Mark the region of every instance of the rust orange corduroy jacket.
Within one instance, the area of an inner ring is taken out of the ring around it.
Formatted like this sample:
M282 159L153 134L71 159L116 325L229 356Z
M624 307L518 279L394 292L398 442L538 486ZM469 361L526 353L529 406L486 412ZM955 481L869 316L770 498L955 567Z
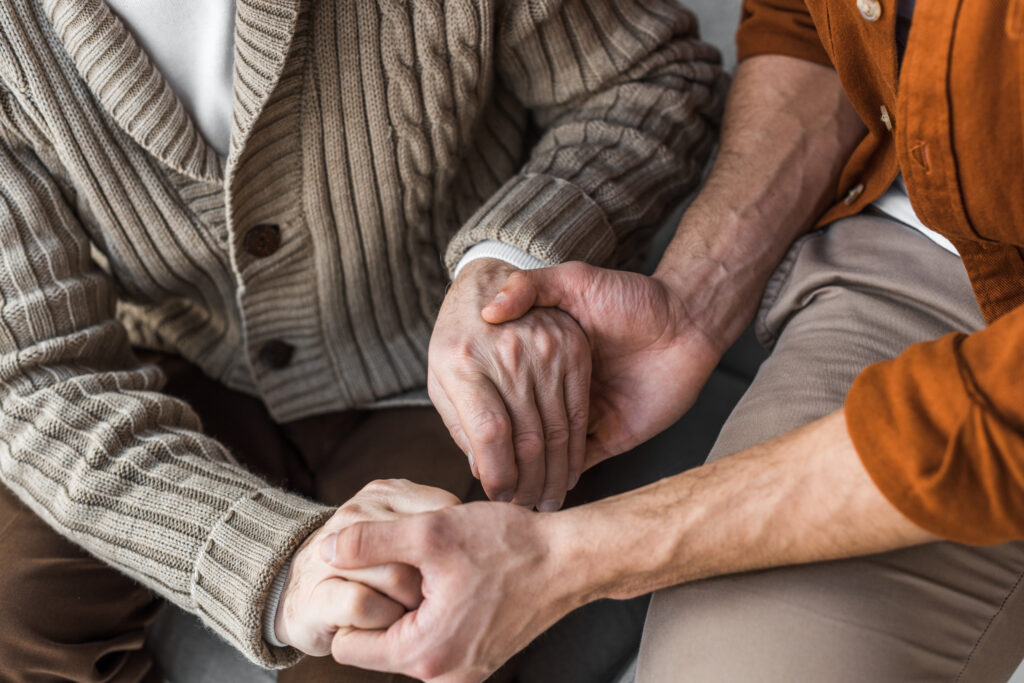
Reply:
M960 252L989 327L972 335L952 334L935 341L915 345L895 359L868 367L856 380L847 397L845 410L850 434L868 472L887 498L914 522L933 533L965 543L990 544L1024 537L1024 134L1024 0L950 0L917 3L901 71L898 67L895 39L896 0L746 0L737 39L740 60L759 54L784 54L832 66L869 131L845 165L835 192L835 205L819 220L819 226L859 211L879 197L902 170L915 211L925 224L949 238Z

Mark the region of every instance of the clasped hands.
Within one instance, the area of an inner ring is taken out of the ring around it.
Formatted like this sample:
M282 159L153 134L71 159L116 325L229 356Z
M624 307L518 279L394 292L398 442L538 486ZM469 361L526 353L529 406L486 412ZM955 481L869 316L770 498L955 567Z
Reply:
M482 259L466 264L443 303L430 345L428 386L432 400L492 502L464 505L444 491L399 481L373 483L346 505L296 553L277 617L277 637L312 655L331 654L339 663L405 674L440 683L471 683L483 679L571 609L587 601L590 587L574 582L565 541L574 531L559 524L559 515L539 515L529 510L556 511L585 469L638 444L670 425L689 408L720 355L669 289L657 279L575 263L534 271L519 271L500 261Z

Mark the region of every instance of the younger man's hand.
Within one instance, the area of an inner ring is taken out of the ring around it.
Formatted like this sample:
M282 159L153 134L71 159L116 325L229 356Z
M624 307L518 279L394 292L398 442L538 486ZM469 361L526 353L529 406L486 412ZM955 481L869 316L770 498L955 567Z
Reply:
M659 278L572 262L553 267L511 273L498 294L482 311L482 318L497 327L544 310L558 309L572 316L584 330L589 341L592 361L589 414L589 435L584 469L639 445L674 423L690 408L725 349L720 342L715 342L690 315L685 302Z

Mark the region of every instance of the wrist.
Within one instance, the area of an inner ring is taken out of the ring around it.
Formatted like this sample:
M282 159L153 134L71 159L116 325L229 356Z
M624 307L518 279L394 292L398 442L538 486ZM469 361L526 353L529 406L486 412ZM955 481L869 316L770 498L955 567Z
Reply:
M696 494L689 481L677 476L617 496L542 516L541 521L546 527L545 534L549 539L553 561L563 568L561 591L575 607L600 599L627 599L691 579L682 550L692 544L693 534L701 528L704 511L691 503ZM564 572L564 567L573 567L573 572Z
M509 274L519 269L505 261L491 257L481 257L463 264L453 282L451 290L473 287L477 292L489 297L498 292L504 284Z
M547 602L565 614L601 596L596 596L599 580L598 574L590 564L591 558L585 551L585 542L582 537L587 530L576 516L568 513L579 508L572 508L568 510L531 515L531 521L534 527L532 532L540 538L541 544L545 549L544 555L548 570L544 572L548 589Z
M291 557L281 568L271 585L264 608L263 623L263 638L271 645L277 647L288 647L287 643L283 642L278 636L277 619L281 600L287 581L292 562Z
M548 557L553 571L549 572L554 599L566 604L565 613L593 601L604 598L628 598L642 593L631 593L626 587L635 573L642 572L643 559L623 553L625 539L621 535L618 521L607 517L600 503L592 503L557 512L538 515L537 522L549 548Z
M757 229L747 220L733 213L720 214L713 218L703 207L693 207L681 220L677 232L652 276L664 286L674 304L684 312L681 336L698 334L721 356L749 324L756 311L767 280L788 247L788 242L776 242L755 238ZM713 222L717 229L710 235L706 225Z

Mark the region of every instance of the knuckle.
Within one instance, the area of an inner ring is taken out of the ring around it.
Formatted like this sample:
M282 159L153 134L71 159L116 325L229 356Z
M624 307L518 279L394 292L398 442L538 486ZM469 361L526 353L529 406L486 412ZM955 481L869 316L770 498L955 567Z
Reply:
M568 411L567 418L569 422L569 427L571 431L581 430L587 427L589 415L587 410L584 408L573 408Z
M419 576L418 571L408 565L400 564L391 564L386 570L386 581L388 585L396 588L413 587L419 583Z
M528 271L520 270L515 270L506 278L506 284L515 288L520 288L529 284L530 284L530 279Z
M375 495L381 493L385 489L384 480L373 480L366 484L360 491L361 494Z
M423 499L430 505L437 508L443 508L458 505L461 501L457 496L444 489L434 488L426 488L423 492Z
M507 415L503 415L490 411L483 411L476 414L472 419L472 429L478 440L484 444L489 445L501 443L507 440L511 432L511 424Z
M340 509L346 518L353 519L365 518L369 513L369 512L365 505L359 502L351 501L344 504Z
M540 459L544 455L545 441L543 435L537 432L531 431L526 431L516 434L514 441L514 446L518 459L532 463Z
M570 431L567 425L563 424L550 426L546 431L546 440L548 448L557 447L563 447L568 443L570 436Z
M391 494L400 493L409 488L412 482L403 478L392 478L388 479L377 480L376 482L379 492L385 494Z
M457 376L462 376L476 371L478 367L478 361L475 347L469 341L453 345L441 352L438 357L431 361L436 368L447 368L449 377L453 374ZM443 386L440 377L437 383L438 393L442 393Z
M475 368L477 361L476 350L474 344L467 342L462 342L453 346L448 352L452 363L456 366L464 369L469 368Z
M514 366L518 365L521 361L522 353L522 345L518 335L502 331L494 342L494 346L501 359L507 364Z
M552 334L543 330L534 335L532 342L532 346L534 353L544 359L548 359L554 356L558 346L555 341Z
M359 584L353 584L347 600L347 611L350 619L355 622L364 622L371 615L372 607L370 602L368 589Z
M403 585L405 577L404 573L401 569L401 565L394 564L390 564L379 567L381 582L390 588L398 587Z
M437 515L427 515L422 517L419 523L420 527L416 536L423 549L430 550L434 550L446 547L448 543L447 525L443 521L441 517Z
M501 472L487 476L482 483L485 489L492 498L496 493L511 491L517 485L517 477L511 473Z
M590 266L584 262L580 261L573 261L563 264L563 271L566 276L573 280L581 280L587 278L590 273Z
M416 666L415 677L424 680L430 680L441 676L446 673L446 668L445 663L442 657L435 653L429 653L420 659Z

